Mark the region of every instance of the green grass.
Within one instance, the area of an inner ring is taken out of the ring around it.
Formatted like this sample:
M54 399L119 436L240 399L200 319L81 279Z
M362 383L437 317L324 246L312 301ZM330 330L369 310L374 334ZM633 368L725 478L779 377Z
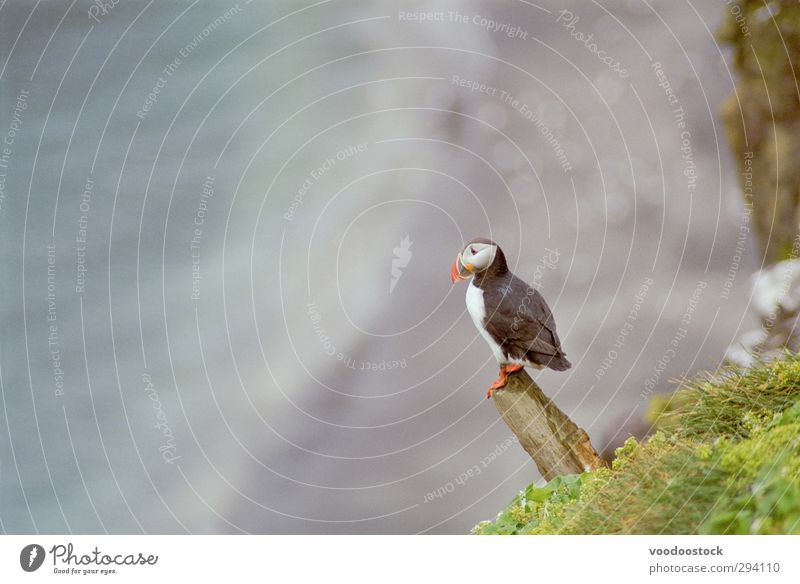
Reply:
M528 486L492 521L480 522L472 532L479 534L693 534L800 534L800 357L787 353L784 358L749 370L729 369L716 376L707 375L683 383L672 396L653 400L650 417L658 431L642 443L630 438L617 451L611 468L554 479L544 487Z

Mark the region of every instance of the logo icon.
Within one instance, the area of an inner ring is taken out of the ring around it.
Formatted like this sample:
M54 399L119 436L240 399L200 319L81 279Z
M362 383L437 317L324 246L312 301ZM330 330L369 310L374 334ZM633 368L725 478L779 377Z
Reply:
M401 239L399 245L393 249L394 256L392 260L391 269L391 277L389 289L391 295L403 272L403 268L407 266L410 261L413 254L410 249L413 243L407 235Z
M45 559L45 551L43 547L37 544L29 544L23 548L20 554L20 564L23 570L27 572L32 572L41 567Z

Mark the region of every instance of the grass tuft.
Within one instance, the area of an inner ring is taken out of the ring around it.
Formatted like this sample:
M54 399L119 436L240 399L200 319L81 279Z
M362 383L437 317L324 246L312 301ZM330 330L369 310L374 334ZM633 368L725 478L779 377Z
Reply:
M649 415L659 430L643 443L630 437L617 452L611 468L553 479L543 487L529 485L492 521L483 521L472 530L478 534L666 534L720 533L743 534L785 533L800 534L800 357L787 352L781 360L765 363L748 370L730 368L717 375L706 375L684 382L672 396L654 400Z

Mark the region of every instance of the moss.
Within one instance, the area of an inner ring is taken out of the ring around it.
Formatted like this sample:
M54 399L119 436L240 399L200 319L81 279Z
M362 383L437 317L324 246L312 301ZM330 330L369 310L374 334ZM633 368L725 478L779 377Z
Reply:
M602 469L577 476L558 477L543 487L530 485L493 521L481 522L472 532L483 534L690 533L800 533L800 357L787 353L783 359L745 371L730 368L715 376L708 375L685 382L670 399L657 401L649 414L659 430L643 443L630 437L617 452L611 469Z
M703 533L783 533L800 534L800 401L770 422L753 430L751 439L727 446L720 457L721 465L730 475L728 489L716 506L711 518L700 528Z
M667 432L686 438L697 436L726 436L740 438L749 436L753 427L793 404L800 396L800 359L787 353L785 359L746 370L730 368L715 376L708 374L693 380L684 381L682 389L650 409L649 420L656 422Z
M586 486L582 484L589 473L582 475L573 475L555 478L544 486L530 485L516 497L508 506L493 522L486 521L479 524L473 529L473 533L486 534L524 534L531 533L543 522L552 520L561 514L561 510L568 504L575 501L582 489L586 490ZM590 480L596 480L595 476Z

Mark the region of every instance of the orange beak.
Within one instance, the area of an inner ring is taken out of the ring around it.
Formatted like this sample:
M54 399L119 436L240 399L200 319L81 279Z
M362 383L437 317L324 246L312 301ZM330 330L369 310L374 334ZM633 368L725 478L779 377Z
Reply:
M454 283L459 280L467 280L472 274L468 267L465 267L461 262L459 253L456 258L451 268L451 283L455 284Z

